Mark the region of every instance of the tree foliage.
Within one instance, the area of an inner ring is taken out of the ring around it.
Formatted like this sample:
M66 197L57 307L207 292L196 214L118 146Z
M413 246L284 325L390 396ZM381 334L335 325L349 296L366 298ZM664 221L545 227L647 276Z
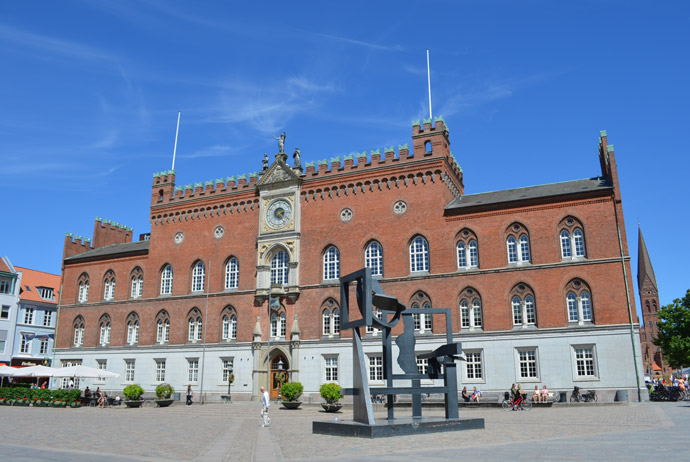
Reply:
M683 299L675 299L671 304L663 306L659 312L658 330L657 337L652 341L655 345L660 346L666 360L673 369L686 366L690 366L690 288Z

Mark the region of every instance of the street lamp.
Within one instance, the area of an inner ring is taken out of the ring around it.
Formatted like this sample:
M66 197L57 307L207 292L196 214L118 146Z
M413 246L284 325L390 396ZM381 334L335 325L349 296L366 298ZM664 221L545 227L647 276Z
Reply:
M279 382L278 399L279 402L283 401L282 400L282 392L281 394L282 385L283 381L282 380L283 368L284 364L281 357L277 363L277 367L279 372L278 373L281 379Z

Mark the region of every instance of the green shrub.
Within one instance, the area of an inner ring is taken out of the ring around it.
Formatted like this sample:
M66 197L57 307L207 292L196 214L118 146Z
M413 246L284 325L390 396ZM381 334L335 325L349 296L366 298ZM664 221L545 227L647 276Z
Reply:
M140 399L139 398L143 395L144 391L140 385L136 384L132 384L125 387L123 391L124 396L129 400L135 401Z
M324 383L320 388L320 393L321 397L325 399L328 404L334 404L338 403L343 396L340 392L342 387L336 383Z
M174 389L170 384L162 384L157 386L155 390L156 394L159 399L170 399L175 390Z
M292 382L290 383L286 383L282 385L281 390L282 399L287 402L296 402L303 392L303 385L299 382Z

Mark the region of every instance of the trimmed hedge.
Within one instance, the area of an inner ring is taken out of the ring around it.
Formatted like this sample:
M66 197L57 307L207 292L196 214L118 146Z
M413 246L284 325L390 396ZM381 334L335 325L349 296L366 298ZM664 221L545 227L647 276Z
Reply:
M68 390L64 389L57 390L33 388L4 388L0 388L0 398L13 399L15 400L25 398L32 403L35 398L40 399L53 401L54 400L65 401L69 403L81 400L81 390L77 389Z

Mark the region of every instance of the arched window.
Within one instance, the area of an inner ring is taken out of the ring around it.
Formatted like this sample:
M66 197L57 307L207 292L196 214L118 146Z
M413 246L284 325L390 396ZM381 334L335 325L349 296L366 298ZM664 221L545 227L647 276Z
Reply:
M157 314L156 320L156 339L157 343L162 344L166 344L169 342L170 328L170 322L168 313L164 309Z
M280 313L273 313L271 316L271 337L276 338L284 338L286 335L286 316L284 311Z
M472 288L467 288L462 291L459 297L460 315L460 321L461 329L473 330L482 327L482 312L481 299L479 293Z
M78 296L77 303L88 303L89 281L89 277L87 273L82 273L79 278L78 283Z
M100 318L99 324L100 330L99 335L99 343L101 346L105 346L109 345L110 341L111 325L111 321L109 315L105 314Z
M536 325L537 321L536 310L536 306L534 294L531 288L525 284L520 283L515 286L511 292L511 308L514 326L519 326L524 327Z
M225 289L238 289L239 269L239 264L237 258L233 257L228 260L228 261L225 267Z
M139 319L137 313L130 313L127 318L127 344L134 345L138 343L139 333Z
M83 317L79 316L73 321L74 335L74 346L79 347L83 345L84 339L84 335L85 325Z
M338 249L334 246L330 246L324 254L323 259L323 276L324 280L331 280L339 278L339 253Z
M140 267L136 267L132 272L131 277L131 298L141 298L143 293L143 272Z
M203 325L201 313L197 308L193 308L188 315L188 342L194 342L202 340L202 331Z
M580 258L585 258L585 250L584 235L582 229L582 225L578 220L573 217L566 217L559 223L560 233L561 254L563 259Z
M526 230L524 226L518 223L515 223L510 226L506 232L507 236L506 239L508 260L509 264L518 264L529 263L531 259L529 238Z
M581 325L586 322L593 322L593 312L591 296L591 292L585 283L579 279L573 279L566 287L566 301L568 316L568 322L572 325L574 324Z
M427 240L421 236L416 236L410 244L409 252L410 258L410 272L429 272L429 249Z
M370 268L372 276L383 276L383 262L382 247L378 241L372 241L367 247L365 251L365 267Z
M459 234L459 235L456 247L458 269L470 269L478 267L478 248L476 235L470 229L463 229Z
M227 305L223 310L221 314L222 322L222 330L221 334L222 340L228 341L231 340L235 340L237 335L237 316L234 307Z
M205 267L203 262L199 261L195 263L193 268L192 279L192 292L200 292L204 290L205 284Z
M427 153L431 153L432 151L432 145L431 141L427 141L429 140L425 141L425 152Z
M172 294L173 274L173 270L171 264L166 264L161 272L161 289L160 291L161 295L168 295Z
M413 317L415 329L421 333L431 333L433 325L432 313L413 313ZM410 305L411 308L422 309L431 308L431 302L428 296L423 291L419 291L412 297Z
M338 303L333 299L329 297L322 305L322 330L323 336L334 336L340 334L340 312Z
M108 301L113 300L114 296L115 284L116 281L114 271L110 270L106 272L104 279L104 300Z
M280 250L272 257L271 262L271 284L283 285L288 284L288 279L289 271L288 264L289 260L288 255L284 250Z

